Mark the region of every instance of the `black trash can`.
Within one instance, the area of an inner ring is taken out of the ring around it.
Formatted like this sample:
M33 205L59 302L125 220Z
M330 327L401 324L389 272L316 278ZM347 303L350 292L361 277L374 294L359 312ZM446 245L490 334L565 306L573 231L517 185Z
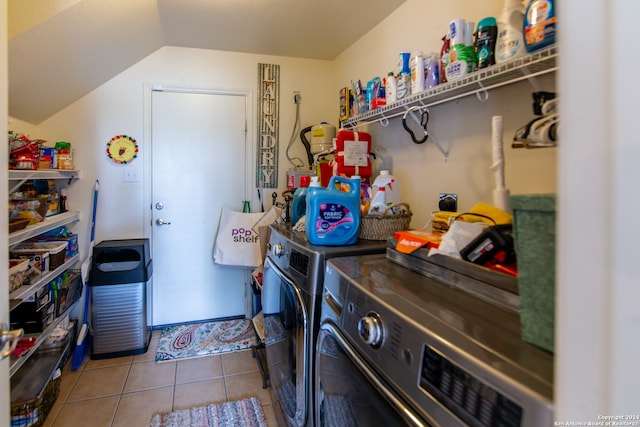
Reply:
M104 240L93 248L92 264L89 281L91 302L90 319L90 328L92 336L91 359L101 359L146 353L151 337L151 329L147 313L147 297L150 293L150 281L152 274L152 261L150 257L148 239Z

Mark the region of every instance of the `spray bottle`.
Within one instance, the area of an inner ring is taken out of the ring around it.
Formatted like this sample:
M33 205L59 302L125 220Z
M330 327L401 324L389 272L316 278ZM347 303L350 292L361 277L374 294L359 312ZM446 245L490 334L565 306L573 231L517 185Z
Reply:
M497 23L498 29L498 35L496 45L495 58L497 64L522 56L526 53L523 37L523 33L524 13L521 0L505 0L505 4Z

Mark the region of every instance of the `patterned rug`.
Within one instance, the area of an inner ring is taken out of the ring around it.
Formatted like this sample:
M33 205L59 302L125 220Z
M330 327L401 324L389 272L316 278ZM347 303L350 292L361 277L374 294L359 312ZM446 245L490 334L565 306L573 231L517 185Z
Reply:
M150 423L150 427L267 427L266 419L259 400L254 397L238 401L215 404L176 411L170 413L153 415Z
M158 344L156 358L158 362L201 357L222 353L236 351L250 348L258 343L257 335L250 319L234 319L230 320L173 326L163 329Z

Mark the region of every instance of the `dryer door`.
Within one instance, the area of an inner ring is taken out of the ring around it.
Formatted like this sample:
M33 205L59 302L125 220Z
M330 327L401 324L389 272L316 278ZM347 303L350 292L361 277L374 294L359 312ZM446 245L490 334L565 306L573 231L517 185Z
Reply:
M431 425L416 414L362 359L331 322L326 322L321 327L317 345L316 386L315 394L316 398L315 407L316 427L338 427L358 425L362 427L401 426L426 427Z

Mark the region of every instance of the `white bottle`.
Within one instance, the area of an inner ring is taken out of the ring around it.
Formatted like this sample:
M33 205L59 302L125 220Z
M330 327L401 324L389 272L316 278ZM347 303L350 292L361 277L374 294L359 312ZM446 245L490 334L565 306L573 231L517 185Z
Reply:
M375 179L371 187L372 189L371 200L372 198L372 204L377 192L383 187L385 191L386 203L390 204L399 203L401 200L400 184L390 173L388 170L381 170L379 175Z
M396 101L397 101L397 81L394 75L393 71L390 71L385 79L385 89L386 105L388 105Z
M386 199L385 187L380 187L376 192L374 196L371 201L369 209L368 214L384 214L388 203Z
M418 52L412 55L410 62L411 74L411 93L414 94L425 90L425 71L424 56L422 52Z
M505 4L503 9L497 22L498 33L495 52L495 60L497 64L516 58L525 54L526 52L523 36L524 12L521 0L505 0Z

